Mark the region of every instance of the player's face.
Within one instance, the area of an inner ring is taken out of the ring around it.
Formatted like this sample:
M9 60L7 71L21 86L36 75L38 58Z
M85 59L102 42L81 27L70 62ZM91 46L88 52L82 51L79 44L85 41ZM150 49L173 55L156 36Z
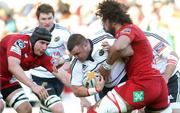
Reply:
M40 13L38 21L39 23L39 27L43 28L47 28L45 29L49 30L53 27L54 23L54 18L52 13L47 13L49 14L45 13Z
M74 47L70 53L72 55L76 58L82 62L86 60L88 58L89 54L89 50L86 45L81 45L83 44L79 45L78 45Z
M49 42L43 40L39 40L35 43L34 48L34 54L38 56L42 56L45 52L45 50L46 50L49 43Z
M109 22L109 20L105 20L103 23L103 27L106 32L112 34L114 37L115 35L115 28L114 28L112 23Z

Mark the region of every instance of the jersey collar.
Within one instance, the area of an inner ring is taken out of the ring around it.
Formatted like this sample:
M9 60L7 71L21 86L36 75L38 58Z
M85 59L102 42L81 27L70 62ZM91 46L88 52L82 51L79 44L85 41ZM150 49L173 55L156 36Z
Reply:
M92 57L93 46L93 42L89 39L87 40L89 41L91 48L91 50L86 60L94 61L94 59Z

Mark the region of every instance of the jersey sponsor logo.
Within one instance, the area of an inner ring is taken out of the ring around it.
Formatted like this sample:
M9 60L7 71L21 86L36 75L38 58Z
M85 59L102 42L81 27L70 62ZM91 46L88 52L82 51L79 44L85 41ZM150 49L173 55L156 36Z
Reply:
M16 41L15 44L16 45L20 47L21 49L26 47L25 46L25 45L23 41L19 39L19 40Z
M131 29L130 28L126 28L122 30L121 33L129 34L131 31Z
M85 71L88 66L84 64L82 66L83 71L84 69Z
M54 42L58 42L60 39L60 37L58 36L54 38Z
M104 50L102 49L100 50L99 51L99 56L103 56L104 54Z
M140 102L144 101L144 91L134 91L133 94L133 102Z
M154 50L158 53L160 53L165 47L166 49L166 45L162 42L159 42L156 46L155 44Z
M18 47L14 45L10 48L10 51L15 53L19 55L21 55L21 51L20 47Z
M171 100L175 99L174 98L171 94L167 97Z

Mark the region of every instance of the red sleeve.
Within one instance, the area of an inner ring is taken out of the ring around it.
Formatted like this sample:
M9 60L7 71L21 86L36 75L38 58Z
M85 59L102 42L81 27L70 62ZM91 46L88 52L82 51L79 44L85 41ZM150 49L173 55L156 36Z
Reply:
M135 33L133 27L127 27L123 29L122 30L120 33L120 37L121 35L125 35L129 37L131 41L133 41L135 37Z
M20 39L16 39L16 37L14 37L14 39L9 40L9 42L7 44L7 57L11 56L15 57L19 59L21 59L21 54L22 50L25 46L24 42Z
M44 55L42 60L41 58L42 64L42 66L48 70L48 71L53 72L53 66L52 61L52 57L45 55Z

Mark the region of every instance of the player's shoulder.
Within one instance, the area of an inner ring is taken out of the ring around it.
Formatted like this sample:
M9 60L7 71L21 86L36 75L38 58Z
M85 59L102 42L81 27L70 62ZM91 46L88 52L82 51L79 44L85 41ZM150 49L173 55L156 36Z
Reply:
M95 44L106 39L115 39L112 35L106 32L102 29L98 30L97 32L93 33L92 34L92 35L88 37L88 38L92 40L93 44Z
M153 41L157 42L161 42L166 44L170 44L166 41L165 37L166 36L164 36L160 33L147 31L144 31L145 36L149 39L147 40L150 40L150 43L152 41L153 43Z
M73 72L76 67L78 69L82 64L77 58L73 58L70 64L70 68L72 72Z
M58 31L63 31L69 33L71 33L68 29L64 27L60 24L59 23L55 23L55 28L54 29Z

